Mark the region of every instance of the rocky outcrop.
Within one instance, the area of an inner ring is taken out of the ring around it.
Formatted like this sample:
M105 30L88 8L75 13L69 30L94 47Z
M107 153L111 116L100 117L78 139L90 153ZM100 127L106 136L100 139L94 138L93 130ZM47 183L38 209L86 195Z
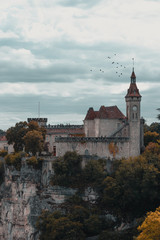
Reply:
M75 194L76 190L74 189L68 189L57 186L44 186L42 182L42 171L33 169L25 164L22 165L21 171L17 171L11 167L5 169L5 182L1 185L0 192L0 240L39 240L39 234L36 229L36 222L38 217L43 209L53 210L58 208L59 204L63 203L66 197Z

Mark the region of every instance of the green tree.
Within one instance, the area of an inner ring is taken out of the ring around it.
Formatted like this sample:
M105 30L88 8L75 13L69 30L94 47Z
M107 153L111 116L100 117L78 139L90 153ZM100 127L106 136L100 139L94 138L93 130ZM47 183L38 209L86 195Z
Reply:
M7 130L6 137L9 144L13 144L13 145L15 152L22 151L24 147L24 139L23 139L25 135L27 132L27 122L18 122L20 123L16 123L15 127L12 127Z
M43 149L44 143L44 139L41 132L37 130L31 130L33 131L28 131L24 137L25 149L28 154L30 152L35 156L37 152L41 152Z
M139 240L159 240L160 238L160 207L158 207L155 212L151 212L147 213L147 216L141 226L138 227L138 229L141 233L139 235L136 239Z
M39 218L37 222L37 228L40 232L41 230L40 240L74 240L72 239L81 240L85 240L85 236L83 231L82 228L82 224L78 222L71 221L68 217L64 216L59 212L51 213L44 211L43 211Z
M76 187L79 185L81 185L81 181L80 181L82 174L82 166L81 168L82 157L75 152L67 152L63 157L59 158L53 162L54 175L51 181L52 184L55 185L59 185L69 187Z
M160 120L160 114L157 115L158 120ZM156 109L159 111L160 111L160 108Z
M101 160L92 160L88 161L88 162L85 166L83 170L83 180L85 187L91 187L95 189L95 190L100 187L102 182L106 176L105 167L105 161L100 159Z
M148 163L146 159L142 156L127 160L123 160L116 171L112 176L108 176L104 181L104 191L102 197L102 206L106 208L106 210L111 211L125 220L129 220L140 217L144 215L146 211L149 211L155 208L158 204L160 200L159 187L160 189L160 175L159 168L155 167L153 163Z

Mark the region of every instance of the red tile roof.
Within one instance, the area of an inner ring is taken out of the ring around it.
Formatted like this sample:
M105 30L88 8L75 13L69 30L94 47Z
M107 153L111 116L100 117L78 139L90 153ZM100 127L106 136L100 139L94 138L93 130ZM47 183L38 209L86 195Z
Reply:
M89 109L85 118L85 120L94 120L95 118L102 119L124 119L125 117L123 113L119 110L117 106L111 106L109 107L101 106L99 110L100 111L94 111L94 109L93 108L89 108Z
M134 72L134 67L131 75L131 81L130 86L127 93L126 97L141 97L140 92L139 94L139 89L137 88L136 81L136 76Z
M7 141L6 136L0 136L0 141Z
M141 97L140 92L139 94L139 89L137 87L136 83L130 83L130 86L127 93L126 97Z

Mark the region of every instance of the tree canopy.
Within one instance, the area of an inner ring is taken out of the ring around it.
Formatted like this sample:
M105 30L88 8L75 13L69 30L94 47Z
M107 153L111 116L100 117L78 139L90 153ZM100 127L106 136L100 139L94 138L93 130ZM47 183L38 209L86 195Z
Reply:
M139 240L159 240L160 238L160 207L158 207L155 212L151 212L147 213L147 216L142 224L138 228L138 229L141 233L139 235L136 239Z
M6 137L8 141L9 144L13 144L13 145L15 152L22 151L23 151L24 147L26 148L26 151L31 151L35 156L35 151L42 151L45 138L46 131L44 127L40 127L37 122L33 121L32 121L28 123L26 122L22 122L16 123L15 127L12 127L7 130ZM33 144L30 143L32 142Z
M102 198L102 206L105 207L108 211L112 211L116 215L126 220L130 220L139 217L143 216L146 212L151 210L158 206L160 199L159 188L160 190L160 173L158 168L153 163L149 163L143 155L139 157L126 160L122 160L119 164L119 166L113 175L108 177L103 181L104 187Z

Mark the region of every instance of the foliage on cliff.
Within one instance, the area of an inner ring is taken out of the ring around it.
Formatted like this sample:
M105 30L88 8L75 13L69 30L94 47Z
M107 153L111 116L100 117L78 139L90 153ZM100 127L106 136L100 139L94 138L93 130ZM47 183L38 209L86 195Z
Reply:
M100 203L102 207L111 212L118 217L122 218L124 220L131 220L143 216L146 212L154 209L159 206L160 199L160 195L159 191L160 187L160 145L155 143L150 143L147 147L145 151L140 157L133 158L126 160L116 161L113 173L109 176L103 181L103 191L101 197Z
M158 143L160 140L160 123L154 122L156 123L152 123L149 127L147 124L145 124L144 129L144 145L147 146L150 142L154 143Z
M66 153L63 158L58 159L53 165L55 172L55 174L52 180L52 184L56 184L68 187L75 187L81 190L77 192L77 195L67 200L61 207L63 214L59 217L59 221L65 217L66 223L69 223L68 230L65 231L70 231L70 227L74 230L73 223L79 223L80 231L87 237L99 235L99 240L105 239L116 240L129 240L138 235L137 225L127 230L115 231L115 224L117 226L122 222L131 222L138 218L142 219L148 211L154 211L159 206L160 200L160 146L159 142L155 143L150 142L141 156L134 158L118 160L115 160L110 174L106 172L105 165L103 160L90 160L82 169L82 158L76 153ZM87 202L82 200L83 191L89 187L97 192L99 196L94 203L89 201ZM42 219L40 216L39 220L46 230L41 229L39 224L38 226L39 230L41 230L41 239L45 239L45 231L49 231L51 235L49 236L55 236L49 230L45 217ZM113 220L109 223L104 215L109 212L115 216L115 222ZM50 239L58 239L59 235L63 240L63 236L58 233L56 237ZM46 213L50 215L54 213Z
M26 163L30 166L31 166L36 169L41 169L42 168L43 158L38 158L34 156L30 157L26 159Z
M7 151L3 149L4 150L0 150L0 157L4 157L9 153Z
M104 161L102 160L91 160L86 164L84 168L82 168L82 157L75 152L67 152L63 157L59 158L53 163L54 175L51 181L52 185L58 185L68 187L75 187L80 189L84 189L86 187L91 187L96 188L102 181L105 177L106 175L104 167Z
M80 205L73 205L66 211L62 212L56 211L52 213L51 213L47 211L42 211L42 213L39 217L37 223L37 229L41 232L40 239L41 240L70 240L74 239L78 240L85 240L87 236L88 237L94 236L97 235L105 229L112 229L113 231L114 223L115 222L110 221L110 222L98 214L95 213L94 209L85 207Z
M16 123L15 127L12 127L7 130L6 137L8 141L9 144L13 144L13 145L15 152L18 152L23 150L25 146L27 152L32 152L32 153L34 156L36 152L41 152L43 148L44 144L45 137L46 131L43 127L39 127L38 123L34 121L32 121L28 123L26 122L22 122Z
M73 221L61 213L59 212L50 213L46 211L43 211L39 218L37 222L37 229L41 231L40 240L49 240L47 239L54 240L70 240L74 239L79 240L85 240L85 238L84 234L82 230L82 224L79 222Z
M19 153L15 153L6 155L4 159L5 159L5 163L9 166L13 166L18 170L22 169L21 168L21 163L22 157L24 153L20 152Z
M138 229L141 233L139 235L136 239L139 240L153 240L151 239L159 240L160 238L160 207L158 207L155 212L151 212L147 213L147 216L141 226L138 227Z

